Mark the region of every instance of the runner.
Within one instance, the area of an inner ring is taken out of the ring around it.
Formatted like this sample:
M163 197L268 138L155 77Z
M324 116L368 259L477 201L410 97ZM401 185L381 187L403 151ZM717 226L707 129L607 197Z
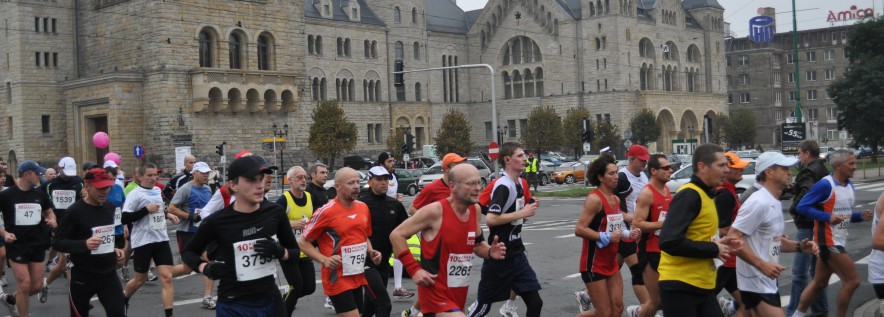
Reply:
M420 208L419 212L398 226L389 236L395 252L418 286L418 300L422 302L421 309L426 316L465 316L463 312L469 285L473 254L488 260L506 260L506 246L495 236L491 245L485 242L476 205L481 187L481 180L477 169L469 164L455 166L449 171L450 193L449 197ZM419 232L421 236L421 249L424 258L419 265L409 250L406 240Z
M456 153L448 153L442 158L441 168L443 172L443 177L423 187L423 188L414 199L408 209L408 213L412 216L420 209L434 202L451 197L451 188L449 185L449 178L450 170L455 166L467 160ZM407 317L418 316L421 310L420 305L420 299L414 301L412 306L403 310L400 317ZM394 276L402 276L401 267L398 271L394 265ZM401 279L398 284L393 284L396 290L401 289L405 291L401 284ZM412 291L405 293L400 293L401 295L410 297L414 295ZM398 294L394 291L394 297Z
M856 168L856 159L852 151L844 150L837 150L828 155L828 159L835 171L815 184L800 201L797 209L799 213L815 220L814 233L814 240L818 245L820 250L814 278L804 291L793 317L804 317L811 302L828 283L833 272L841 279L842 285L836 300L838 317L845 317L850 300L859 283L854 263L846 249L848 223L873 219L872 211L853 212L854 200L854 189L851 179Z
M370 240L373 247L382 254L380 264L367 263L365 275L372 293L366 295L366 300L372 300L375 305L366 305L363 316L370 316L389 317L392 309L390 298L386 291L389 276L390 264L390 257L393 253L390 237L392 231L409 217L402 203L395 198L389 196L388 186L392 181L392 175L388 169L382 166L374 166L369 171L369 191L362 194L359 199L367 205L371 215L372 234ZM393 297L398 294L394 290Z
M659 237L659 245L661 249L661 260L658 268L661 302L665 316L704 317L723 316L714 293L716 278L716 265L712 259L727 259L740 245L740 241L727 237L718 239L718 217L712 197L715 188L721 185L721 179L728 169L723 149L719 145L711 144L704 144L695 148L692 161L693 175L690 182L681 187L671 201L669 210L679 212L668 213L661 229Z
M307 177L306 172L301 166L294 166L287 171L287 177L290 183L290 190L286 192L275 202L284 207L291 228L294 232L296 239L300 237L314 211L313 200L311 194L305 191L307 184ZM283 296L288 316L291 316L297 304L298 299L314 293L316 288L313 278L316 274L312 261L301 251L295 265L282 265L283 271L288 283L288 292Z
M115 247L114 229L116 220L116 207L107 200L111 188L115 186L112 177L102 168L93 168L84 175L86 195L83 200L76 202L68 207L68 214L58 227L53 246L61 252L70 253L71 260L74 265L70 274L69 304L72 317L89 316L90 300L93 296L97 295L104 308L106 316L119 317L125 316L121 283L116 273L117 263L123 259L123 250Z
M124 186L123 180L119 177L114 179L114 185L110 189L106 200L116 207L114 220L115 225L114 229L115 241L115 248L123 250L123 259L118 263L121 273L122 281L128 281L130 277L128 265L128 254L130 250L128 242L128 227L122 223L122 207L125 201ZM114 176L122 174L118 166L114 161L109 160L104 162L103 166L108 175Z
M652 317L661 308L660 293L658 283L659 275L658 270L660 259L659 232L668 212L672 196L666 182L668 182L673 171L671 164L664 154L655 154L650 156L648 163L649 184L644 187L639 193L636 203L633 225L643 231L638 243L639 266L643 271L643 277L648 293L648 301L641 304L640 308L630 313L631 306L627 308L627 315L632 316Z
M798 158L802 165L796 177L793 186L793 197L789 212L792 216L797 230L796 239L801 240L806 238L813 239L814 220L797 212L797 205L814 184L829 174L824 161L820 156L819 144L813 140L805 140L798 144ZM791 296L786 311L787 316L791 316L797 308L802 292L813 277L815 270L816 258L809 254L795 254L793 258ZM828 316L828 296L827 288L823 288L814 300L810 308L814 317Z
M231 181L231 189L238 198L235 202L202 221L196 233L185 247L185 251L182 255L185 263L194 270L212 279L219 279L216 316L285 316L285 308L274 279L277 258L284 265L293 265L287 262L295 259L299 251L288 221L281 207L264 199L264 178L278 168L268 165L262 158L255 156L246 156L234 160L228 168L228 177ZM217 244L217 260L207 262L201 255L211 243Z
M524 169L526 156L521 144L514 142L507 142L500 146L499 161L505 170L493 187L490 205L485 221L492 236L496 236L506 245L507 257L502 260L489 259L483 262L476 308L470 310L468 316L479 317L487 315L493 302L508 300L511 291L515 291L525 302L528 317L540 316L543 302L538 292L541 288L534 271L529 264L521 236L522 223L527 219L534 216L539 205L536 201L525 201L524 192L519 176ZM501 310L502 315L506 313L505 305Z
M868 267L868 280L872 285L878 300L878 312L884 312L884 290L884 222L879 221L884 217L884 192L879 197L875 204L875 212L872 226L872 250L870 256Z
M782 307L778 290L777 278L785 268L779 264L779 252L794 252L818 254L819 250L815 243L806 238L800 241L790 240L783 235L785 223L783 217L780 196L791 180L790 168L799 162L793 158L786 158L783 154L772 152L765 152L758 157L756 167L757 180L763 184L763 188L749 197L738 213L727 236L736 239L741 239L746 247L741 248L737 253L739 257L736 268L742 306L753 316L787 317ZM727 160L734 165L739 166L739 160Z
M329 172L328 168L325 164L319 163L314 163L309 166L310 182L307 184L306 191L311 194L314 211L328 203L329 199L327 191L324 187L326 181L327 181Z
M133 249L133 255L132 260L135 273L134 278L127 283L124 290L124 306L128 310L129 300L147 280L147 273L152 261L156 265L162 288L161 294L165 317L173 316L173 303L174 291L172 281L172 271L173 261L166 225L166 219L177 224L179 219L175 215L164 212L161 191L156 185L157 168L154 164L146 163L137 169L135 177L139 180L139 186L132 190L128 195L122 211L122 223L133 223L131 233L131 245Z
M402 194L398 193L398 180L395 173L395 169L396 161L389 152L382 152L378 158L378 165L384 167L388 172L390 179L386 195L398 200L400 203L404 200ZM394 298L399 299L409 298L414 296L414 292L406 290L402 286L402 275L403 269L402 264L397 258L393 257L393 265L394 291L392 295ZM391 255L393 254L385 254L385 259ZM389 251L393 251L391 247ZM387 275L385 271L383 275Z
M644 172L650 156L646 148L638 144L631 145L626 153L628 165L620 169L618 173L618 183L614 192L620 200L619 209L623 214L625 227L624 231L631 230L635 211L636 201L640 192L648 183L648 177ZM630 269L632 289L640 303L648 302L648 292L644 282L642 268L638 265L637 242L629 237L633 235L624 233L624 237L619 244L617 262L621 267L624 262ZM637 310L639 306L635 306L631 309Z
M363 309L363 291L367 283L364 273L365 263L368 257L376 264L380 263L381 253L373 249L368 238L372 233L370 212L365 204L356 200L360 189L359 182L359 174L353 169L345 167L337 171L335 177L336 198L316 211L298 241L302 251L310 258L322 264L322 282L325 294L329 296L338 316L359 316ZM319 249L311 244L317 240Z
M12 294L0 294L0 301L6 305L12 316L29 316L29 297L38 294L41 290L41 285L43 280L45 253L49 246L49 230L56 228L56 219L49 196L45 192L35 189L39 184L40 176L45 170L34 161L26 160L18 166L18 177L15 185L8 188L0 193L0 212L2 212L5 228L0 230L0 234L4 237L7 250L7 258L17 282L17 290Z
M201 215L201 210L208 202L212 194L209 187L207 186L208 174L211 170L206 162L198 162L192 165L192 170L190 174L191 181L182 185L176 190L174 195L169 204L169 212L180 219L176 234L179 249L179 253L183 254L184 248L196 232L202 220ZM202 307L208 309L215 309L216 305L215 301L212 297L212 291L215 283L210 279L204 276L204 296L202 300ZM179 276L193 272L185 265L175 266L173 273L174 276Z
M62 173L46 185L46 192L48 193L53 204L53 211L58 219L63 221L66 215L67 208L75 202L82 199L82 192L84 187L82 179L77 176L77 165L74 159L70 157L64 157L57 163ZM57 254L56 250L52 249L49 254L49 258L46 263L46 270L50 273L43 280L40 294L38 296L39 301L43 303L47 302L50 285L58 278L68 270L68 256L64 254ZM51 263L55 263L54 267Z
M582 250L580 258L579 270L587 292L590 297L594 299L594 307L585 310L581 306L581 313L577 316L590 317L606 317L621 316L623 311L623 282L617 260L617 255L622 233L626 233L624 225L623 214L618 207L620 201L613 193L618 182L617 163L609 157L601 157L593 162L590 166L587 176L589 183L596 187L585 199L582 210L575 229L575 235L582 238Z
M180 173L173 176L168 182L164 189L163 187L162 193L164 201L169 201L173 198L176 191L189 182L193 179L192 171L194 166L197 161L195 157L191 155L187 155L184 159L184 164L182 169Z
M201 214L201 218L205 219L210 215L222 209L232 203L233 194L230 188L232 180L228 179L228 182L214 192L208 203L202 208ZM235 155L235 159L239 159L239 158L253 155L252 153L244 150Z
M724 175L722 185L717 188L717 192L714 198L716 208L718 212L719 232L720 237L727 236L734 219L736 219L741 203L736 193L736 184L743 179L742 174L749 162L742 160L734 152L725 153L728 170ZM747 315L743 305L737 283L736 258L738 254L732 254L717 271L716 286L714 292L717 296L723 288L732 296L733 300L722 297L717 300L725 316L735 316L742 317Z

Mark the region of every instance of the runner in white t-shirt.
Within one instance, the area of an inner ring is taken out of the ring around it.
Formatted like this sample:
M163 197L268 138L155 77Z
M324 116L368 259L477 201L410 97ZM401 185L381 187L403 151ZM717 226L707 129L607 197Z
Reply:
M156 265L162 287L162 300L166 317L172 316L173 299L172 270L174 264L170 246L166 223L167 219L177 224L178 217L165 211L160 189L155 187L157 176L157 167L149 162L138 169L135 177L139 179L139 185L128 194L123 209L123 223L133 223L130 235L131 246L134 253L132 259L135 273L134 278L127 283L124 290L124 305L128 311L128 301L146 281L151 261Z
M757 180L764 186L749 197L739 210L728 236L744 240L744 247L737 251L738 258L736 267L738 287L742 301L752 316L778 316L785 317L778 292L777 277L786 268L779 264L779 252L805 252L818 254L818 249L815 243L807 239L802 240L800 246L798 241L788 239L783 235L784 225L782 206L779 197L791 181L790 167L797 164L797 159L787 158L779 153L767 152L759 156L756 167Z

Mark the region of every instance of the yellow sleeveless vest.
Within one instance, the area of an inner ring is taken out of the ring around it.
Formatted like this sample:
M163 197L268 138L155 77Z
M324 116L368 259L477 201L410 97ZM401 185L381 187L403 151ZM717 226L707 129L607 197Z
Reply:
M714 289L717 275L716 267L712 258L697 258L673 256L661 251L661 257L659 267L659 281L670 280L683 282L701 289ZM702 189L692 183L688 183L678 190L693 190L699 193L701 200L701 208L700 212L690 225L685 233L685 238L694 241L712 241L713 237L718 238L718 217L713 199ZM669 212L678 212L676 209Z
M286 191L284 194L286 201L286 215L289 220L300 220L305 219L309 220L312 216L313 209L311 197L310 193L305 191L304 193L307 203L303 206L299 206L295 203L290 191ZM295 230L296 237L300 237L301 231L303 230ZM300 258L307 258L307 255L302 252L300 254Z

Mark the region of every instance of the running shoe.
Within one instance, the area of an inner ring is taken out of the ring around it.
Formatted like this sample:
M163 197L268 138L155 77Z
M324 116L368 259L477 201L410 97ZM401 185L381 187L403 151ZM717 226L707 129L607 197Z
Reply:
M4 287L8 285L8 280L6 275L5 272L0 277L0 286Z
M212 310L216 308L216 303L212 296L207 296L203 298L202 302L202 306L203 308Z
M0 295L0 302L1 302L5 305L9 312L11 317L19 317L19 315L17 309L15 305L15 299L13 295L12 297L12 294L3 293L1 294ZM9 303L11 299L12 303Z
M408 307L410 308L406 308L401 314L401 317L423 317L423 314L419 312L417 314L413 314L411 311L411 308L413 307Z
M517 308L514 303L513 305L508 307L506 304L503 304L499 310L499 312L502 316L507 317L518 317L517 311L516 310Z
M130 272L128 266L125 266L121 268L121 273L123 281L128 282L131 278Z
M575 299L578 304L579 310L582 313L593 309L592 308L591 300L587 293L583 290L575 292Z
M151 267L148 272L147 276L147 280L150 281L154 281L158 280L158 277L155 272L155 268L153 267Z
M733 300L723 297L719 297L718 302L723 313L725 317L731 317L735 315L736 313L736 309L735 309L733 304Z
M664 317L663 313L661 312L663 311L658 311L655 315L654 317Z
M626 315L629 317L637 317L639 313L640 306L638 305L631 305L626 308Z
M404 299L412 297L416 294L415 293L411 291L409 291L403 288L396 288L392 294L393 298L398 300L400 299Z
M334 310L334 307L329 297L326 297L324 305L324 308L332 310Z
M48 298L49 289L49 285L46 283L46 279L44 278L43 284L40 292L38 296L40 303L46 303L46 302Z
M476 299L469 307L466 312L467 314L468 316L469 314L469 313L473 311L477 308L478 302Z

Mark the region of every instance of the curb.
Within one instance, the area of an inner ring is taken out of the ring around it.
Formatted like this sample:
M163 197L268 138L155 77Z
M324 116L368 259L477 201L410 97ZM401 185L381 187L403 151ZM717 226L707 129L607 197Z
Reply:
M873 299L858 307L854 312L854 317L876 317L876 313L878 308L878 299Z

